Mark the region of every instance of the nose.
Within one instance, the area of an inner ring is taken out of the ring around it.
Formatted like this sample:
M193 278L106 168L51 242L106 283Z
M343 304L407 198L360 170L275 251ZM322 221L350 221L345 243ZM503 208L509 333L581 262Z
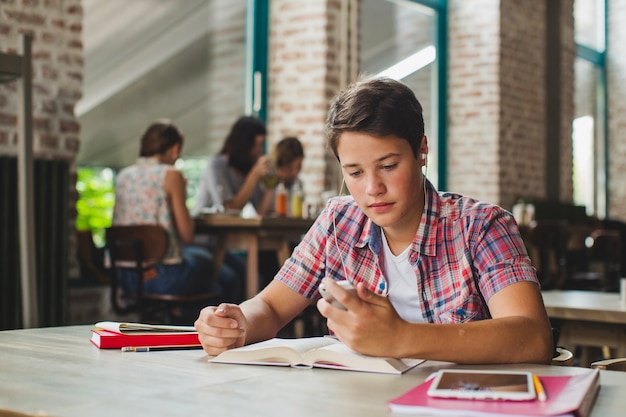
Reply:
M366 191L368 195L374 196L379 195L384 193L386 189L385 185L379 175L375 174L372 174L367 177Z

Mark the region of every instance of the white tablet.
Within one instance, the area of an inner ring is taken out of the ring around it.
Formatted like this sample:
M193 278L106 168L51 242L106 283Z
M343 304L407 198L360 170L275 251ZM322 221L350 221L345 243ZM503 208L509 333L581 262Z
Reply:
M533 380L532 373L521 371L469 370L440 370L436 375L428 391L429 396L437 397L466 399L489 400L513 400L517 401L534 400L536 396Z

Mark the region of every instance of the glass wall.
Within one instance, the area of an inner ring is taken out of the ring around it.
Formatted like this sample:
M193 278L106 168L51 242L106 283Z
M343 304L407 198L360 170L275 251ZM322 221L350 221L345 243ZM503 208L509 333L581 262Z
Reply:
M440 2L438 9L426 6L438 2L363 0L361 9L360 30L359 72L365 74L387 76L401 81L413 89L424 110L425 133L428 139L429 149L427 177L438 187L445 187L444 173L446 167L440 162L446 159L439 156L444 152L445 107L438 97L446 97L442 92L443 86L439 84L439 79L445 79L440 71L445 70L445 47L440 40L446 37L440 35L440 31L445 31L445 2Z

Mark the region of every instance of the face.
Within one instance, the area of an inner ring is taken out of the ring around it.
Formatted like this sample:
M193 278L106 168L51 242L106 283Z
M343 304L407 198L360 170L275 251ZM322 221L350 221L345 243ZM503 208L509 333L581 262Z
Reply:
M415 233L420 221L424 200L423 177L421 170L422 158L415 158L407 140L392 136L382 138L358 132L344 132L339 138L337 150L346 185L358 205L373 222L385 229L401 231L405 233ZM427 153L427 145L424 137L420 153Z
M265 135L259 135L255 136L255 142L251 150L250 151L250 155L253 162L256 162L264 153Z
M296 179L300 172L302 167L303 158L300 157L285 166L279 167L276 168L276 171L281 181L285 183L290 184Z

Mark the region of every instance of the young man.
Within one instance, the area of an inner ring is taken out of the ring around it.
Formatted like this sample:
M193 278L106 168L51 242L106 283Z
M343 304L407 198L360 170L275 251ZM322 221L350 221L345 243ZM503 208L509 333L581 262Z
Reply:
M451 193L438 193L422 173L428 153L421 106L411 90L400 82L388 79L370 79L357 82L336 97L330 107L326 129L329 143L339 161L350 196L333 198L272 282L258 295L238 306L225 304L204 308L195 324L206 352L215 355L225 350L269 338L319 296L320 282L347 310L336 308L323 299L317 300L317 307L336 336L355 351L372 356L410 357L466 363L550 362L552 348L551 330L536 276L512 216L500 207ZM346 279L356 286L356 296L342 289L333 281Z

